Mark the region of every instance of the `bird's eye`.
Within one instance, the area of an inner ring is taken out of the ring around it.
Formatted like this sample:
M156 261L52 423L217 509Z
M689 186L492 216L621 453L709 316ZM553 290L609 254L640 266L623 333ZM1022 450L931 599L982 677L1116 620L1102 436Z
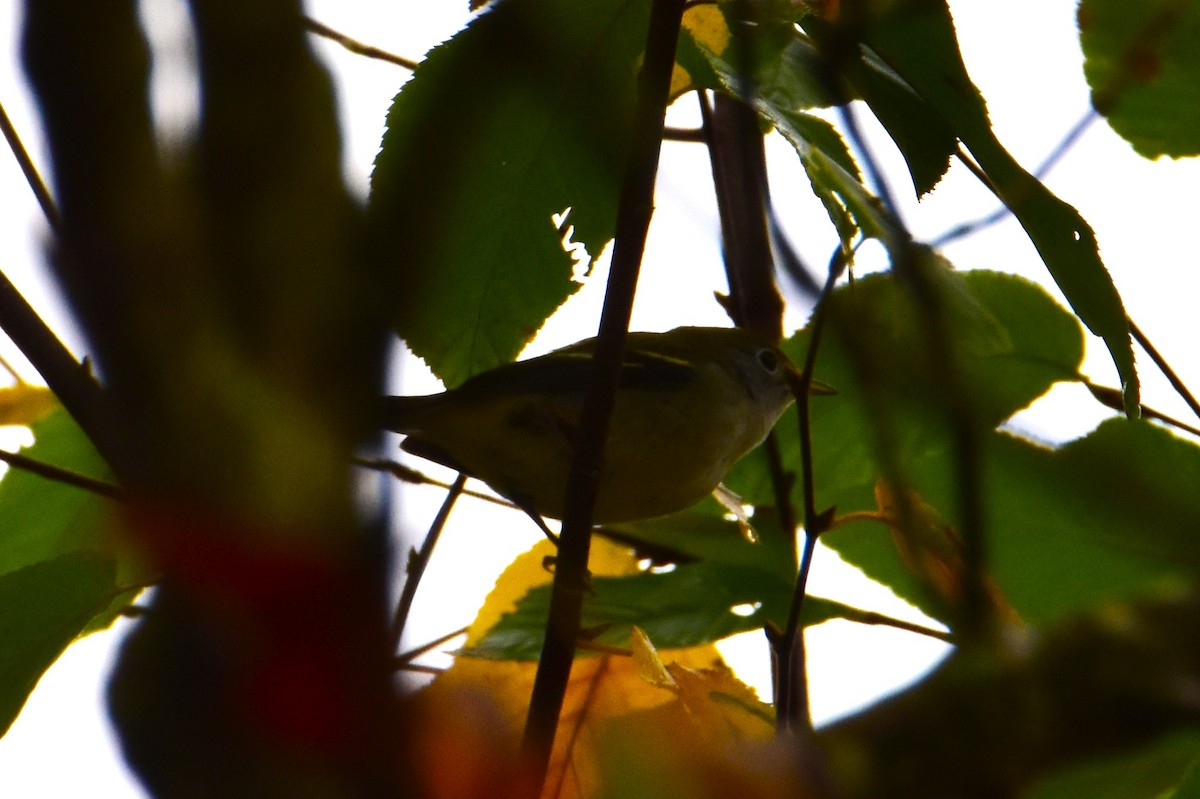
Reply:
M779 369L779 360L777 354L773 351L769 349L760 349L757 353L757 358L760 365L769 373L773 374Z

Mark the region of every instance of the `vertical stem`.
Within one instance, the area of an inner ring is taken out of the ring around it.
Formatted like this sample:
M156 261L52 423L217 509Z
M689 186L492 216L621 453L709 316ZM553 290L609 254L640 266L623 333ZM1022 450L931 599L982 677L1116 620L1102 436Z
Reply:
M588 590L587 560L590 548L591 520L611 412L614 404L630 314L651 215L664 118L685 0L655 0L651 9L644 63L640 75L629 157L619 202L613 260L595 349L593 380L585 397L568 480L562 532L556 563L544 644L534 684L523 741L523 754L536 786L544 783L579 633L583 600Z

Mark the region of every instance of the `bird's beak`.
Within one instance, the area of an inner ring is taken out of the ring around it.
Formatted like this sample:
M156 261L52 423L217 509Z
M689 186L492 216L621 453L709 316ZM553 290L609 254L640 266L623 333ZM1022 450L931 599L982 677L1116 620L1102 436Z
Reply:
M793 393L798 396L807 387L808 395L832 395L837 394L837 390L831 385L815 379L805 379L803 372L793 367L788 370L788 381Z

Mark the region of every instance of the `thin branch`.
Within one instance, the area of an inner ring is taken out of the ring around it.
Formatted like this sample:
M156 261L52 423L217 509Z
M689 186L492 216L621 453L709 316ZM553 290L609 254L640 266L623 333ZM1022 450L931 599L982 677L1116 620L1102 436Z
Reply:
M685 142L694 142L703 143L705 140L705 133L703 128L681 128L664 126L663 139L667 140Z
M443 673L445 669L437 667L410 663L393 660L393 670L429 674L436 676Z
M51 229L57 233L61 228L61 222L57 206L46 185L29 155L2 104L0 104L0 128L30 187Z
M453 639L466 633L469 628L463 627L445 634L416 648L408 650L393 657L393 663L398 664L404 664L409 663L416 658Z
M439 537L458 498L463 492L467 476L460 473L450 488L420 548L409 560L406 570L406 578L391 627L391 637L394 651L399 648L403 634L415 595Z
M777 723L780 729L811 728L807 697L807 682L800 619L817 540L829 522L829 514L820 513L816 510L810 410L810 387L826 315L827 299L845 266L844 254L839 246L831 260L826 280L812 317L810 337L804 367L793 385L799 421L804 544L785 628L774 643L777 677L776 693Z
M1200 418L1200 404L1179 377L1175 371L1152 344L1143 332L1130 318L1129 321L1130 330L1134 339L1146 352L1193 412Z
M0 271L0 328L12 340L105 459L112 465L113 455L120 443L115 440L107 415L103 390L83 363L78 362L4 274Z
M367 57L388 62L412 71L416 69L419 62L399 56L379 48L362 43L311 18L304 17L304 26L308 31L328 39L340 45L350 52Z
M545 638L532 692L522 748L534 785L543 785L580 630L583 600L588 590L587 564L591 537L591 518L600 476L603 450L615 397L633 299L653 207L653 199L664 120L684 4L683 0L656 0L652 4L643 63L639 78L627 167L621 184L612 264L593 359L593 376L581 409L578 434L573 449L565 500L565 513L552 588Z
M452 484L434 478L394 460L386 459L372 459L356 457L351 460L355 466L389 474L398 479L413 485L427 485L447 489L451 488ZM462 495L494 504L498 506L513 510L522 510L518 505L501 497L471 489L463 489Z
M119 486L30 458L21 454L0 449L0 460L15 468L35 474L46 479L79 488L109 499L124 501L125 495Z
M1081 378L1082 382L1096 400L1106 407L1124 414L1124 397L1123 392L1116 388L1094 384L1085 378ZM1158 421L1185 431L1200 437L1200 428L1190 425L1142 404L1141 409L1142 417Z
M852 623L875 626L884 626L924 636L952 645L956 640L952 633L931 628L927 626L894 618L877 612L853 609L854 612L843 614L840 618Z

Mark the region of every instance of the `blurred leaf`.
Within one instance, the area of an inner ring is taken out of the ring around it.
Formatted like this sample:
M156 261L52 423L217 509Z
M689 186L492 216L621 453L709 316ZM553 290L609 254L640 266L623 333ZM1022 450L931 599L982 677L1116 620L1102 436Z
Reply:
M944 0L905 0L894 3L870 2L867 18L848 22L845 31L816 24L808 28L825 51L835 53L865 45L907 83L968 148L996 192L1024 228L1057 284L1088 329L1103 338L1121 377L1127 412L1136 415L1139 407L1139 387L1126 315L1120 297L1100 258L1094 232L1075 209L1052 194L1042 183L1023 169L1002 146L992 131L983 98L968 76L960 54L952 20Z
M986 499L994 573L1020 614L1031 622L1050 622L1104 601L1131 599L1168 590L1200 577L1200 554L1195 546L1200 523L1200 449L1149 423L1113 418L1086 437L1052 451L998 433L991 443L984 469L992 478Z
M1155 0L1131 4L1114 0L1082 0L1078 12L1080 42L1085 57L1084 72L1092 92L1092 103L1116 131L1146 158L1195 156L1200 153L1200 56L1195 45L1200 39L1200 4L1186 0Z
M1200 732L1182 732L1131 753L1118 753L1067 768L1041 781L1037 786L1022 794L1022 799L1183 799L1179 791L1200 756Z
M990 435L981 454L988 481L983 499L991 574L1018 615L1027 622L1044 626L1103 603L1160 595L1196 581L1200 568L1194 540L1200 525L1200 501L1194 489L1200 479L1200 449L1148 423L1117 419L1108 421L1089 436L1054 450L1001 433ZM945 612L927 597L903 567L882 527L859 523L830 533L824 540L844 557L938 619L947 620ZM930 502L942 508L953 507L955 479L945 455L932 454L913 464L907 475Z
M0 685L0 735L6 733L42 675L97 614L101 612L117 595L114 564L111 559L95 553L76 552L13 570L0 576Z
M1025 797L1032 786L1054 782L1056 770L1115 762L1146 747L1154 753L1169 734L1188 733L1193 741L1200 726L1200 715L1192 690L1200 664L1200 608L1193 594L1130 605L1111 604L1048 629L1006 636L987 645L960 647L922 681L880 703L821 728L816 735L845 799L961 799L965 797ZM1183 738L1175 751L1177 779L1186 762ZM1153 771L1157 753L1143 761ZM1137 785L1136 775L1126 773L1127 784ZM1065 796L1105 796L1084 791ZM1113 786L1121 779L1113 770Z
M580 285L572 280L572 258L564 249L550 216L571 208L567 223L574 227L573 240L585 244L594 258L612 236L636 75L647 21L648 3L623 0L538 0L534 2L497 1L450 41L432 51L394 100L372 180L373 229L376 241L398 275L395 321L399 334L449 386L514 358L550 315Z

